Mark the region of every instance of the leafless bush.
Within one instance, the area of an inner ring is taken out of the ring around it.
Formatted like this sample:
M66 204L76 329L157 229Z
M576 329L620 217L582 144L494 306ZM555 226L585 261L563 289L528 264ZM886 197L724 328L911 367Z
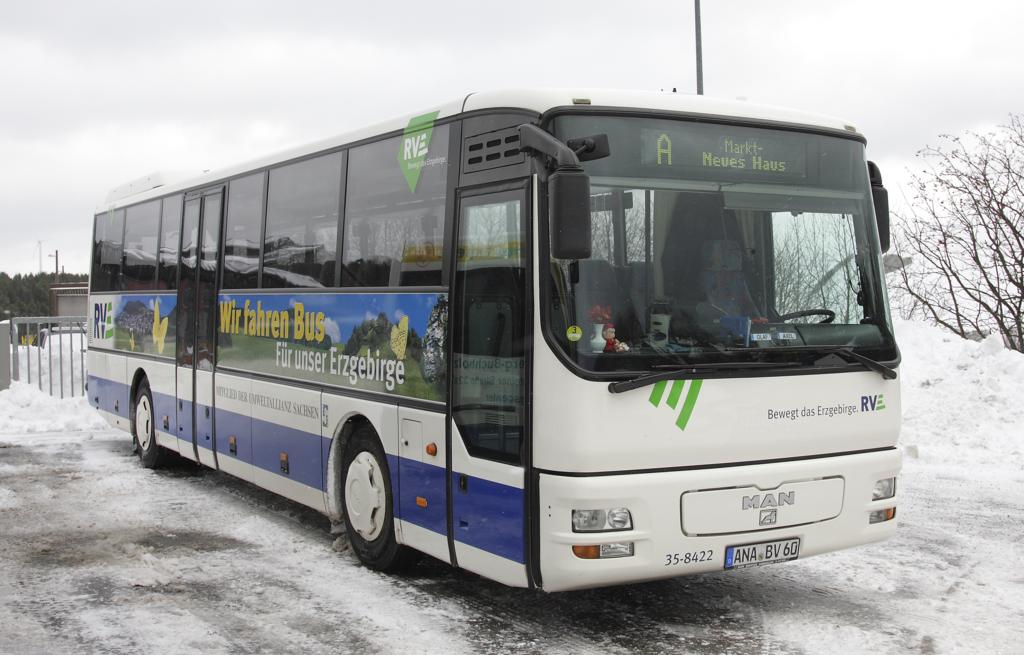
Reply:
M1022 323L1024 304L1024 118L1012 114L1009 123L990 133L968 133L962 137L943 135L941 146L926 148L919 153L928 167L913 177L910 210L897 215L895 242L897 254L914 262L900 270L897 283L901 290L900 308L905 315L925 317L965 338L997 332L1012 349L1024 352Z

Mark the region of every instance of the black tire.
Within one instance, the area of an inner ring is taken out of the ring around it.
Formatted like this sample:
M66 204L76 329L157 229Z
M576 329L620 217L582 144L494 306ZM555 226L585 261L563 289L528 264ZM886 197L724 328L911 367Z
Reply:
M405 569L415 563L419 556L417 552L405 546L398 544L395 538L393 505L394 501L386 456L375 432L370 426L364 424L355 430L348 442L342 464L342 506L348 540L354 553L364 565L379 571L396 571Z
M137 389L131 417L131 424L134 448L144 468L158 468L163 464L166 457L163 449L156 443L155 432L155 413L153 407L152 397L147 380L143 378Z

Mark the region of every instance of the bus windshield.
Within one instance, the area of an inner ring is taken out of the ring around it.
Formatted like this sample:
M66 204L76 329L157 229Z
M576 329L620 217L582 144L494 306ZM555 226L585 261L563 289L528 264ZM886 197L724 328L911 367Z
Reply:
M847 346L872 359L893 360L896 356L881 271L880 254L862 142L854 139L795 131L662 119L571 114L554 119L554 132L562 140L602 133L609 136L612 156L584 164L591 179L592 256L584 260L550 260L549 338L573 361L587 371L649 371L677 364L804 359L818 347Z

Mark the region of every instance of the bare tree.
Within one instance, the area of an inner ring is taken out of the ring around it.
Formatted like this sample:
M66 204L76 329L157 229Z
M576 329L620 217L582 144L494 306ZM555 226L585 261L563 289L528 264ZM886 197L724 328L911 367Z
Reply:
M911 205L907 213L898 215L895 243L898 255L910 258L914 263L901 269L898 284L904 296L901 309L908 315L922 315L964 337L997 332L1012 349L1024 352L1023 327L1024 311L1024 118L1012 114L1009 123L988 134L970 132L962 137L942 135L943 145L925 148L919 154L927 163L927 168L913 177Z

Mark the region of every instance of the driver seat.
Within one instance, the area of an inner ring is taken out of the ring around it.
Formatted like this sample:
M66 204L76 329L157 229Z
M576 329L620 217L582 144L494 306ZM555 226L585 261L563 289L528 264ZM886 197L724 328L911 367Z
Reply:
M747 287L743 264L743 252L741 246L736 241L724 239L704 241L701 248L701 269L699 275L699 283L704 295L706 304L722 316L762 316Z

